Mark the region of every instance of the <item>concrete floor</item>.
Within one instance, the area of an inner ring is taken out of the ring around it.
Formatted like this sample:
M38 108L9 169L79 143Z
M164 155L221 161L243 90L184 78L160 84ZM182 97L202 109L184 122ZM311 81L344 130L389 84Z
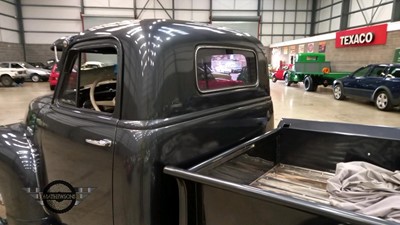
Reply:
M330 121L374 125L378 125L400 127L400 109L398 108L390 112L384 112L377 110L372 103L357 101L348 99L343 101L338 101L333 99L331 87L324 88L321 85L316 92L308 92L304 91L303 84L297 84L287 88L281 80L275 83L271 83L271 93L274 105L275 121L276 126L282 118L293 118L309 120ZM38 96L52 93L47 82L35 83L26 82L22 86L9 88L0 87L0 125L23 121L30 101Z
M18 122L23 120L28 109L30 101L39 96L53 93L50 90L48 82L42 82L36 83L30 82L26 82L20 86L8 87L4 87L0 86L0 125L3 125Z
M359 101L352 99L348 99L340 101L334 99L331 86L325 87L319 86L316 92L306 92L302 83L294 84L290 87L286 87L283 81L278 81L275 83L271 83L271 93L273 100L275 116L276 121L282 118L293 118L309 120L328 121L372 125L396 127L400 127L400 110L397 106L393 111L386 112L378 110L373 103L365 101Z
M277 83L271 83L271 94L274 102L275 122L276 126L282 118L295 118L308 120L331 121L373 125L400 127L400 109L398 108L390 112L384 112L377 110L373 104L369 103L351 100L339 101L333 99L331 87L319 87L317 92L305 92L302 84L292 85L292 87L286 87L283 82L278 81ZM0 125L4 125L21 121L24 119L30 101L38 96L52 93L47 82L41 83L26 83L21 86L9 88L0 87ZM0 203L0 217L5 217L5 209Z

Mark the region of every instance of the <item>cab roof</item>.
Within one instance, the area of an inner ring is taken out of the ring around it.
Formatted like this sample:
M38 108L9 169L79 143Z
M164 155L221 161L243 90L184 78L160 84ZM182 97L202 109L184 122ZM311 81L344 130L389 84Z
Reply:
M160 19L148 19L144 20L127 20L95 26L88 29L75 35L60 38L53 43L51 49L53 50L56 45L58 50L61 50L74 42L85 39L92 39L98 37L115 37L121 41L130 42L132 41L138 43L140 39L151 40L153 45L168 44L168 43L173 44L185 42L230 42L250 42L257 45L261 48L262 45L258 39L249 34L224 27L215 27L210 25L187 21L170 20Z

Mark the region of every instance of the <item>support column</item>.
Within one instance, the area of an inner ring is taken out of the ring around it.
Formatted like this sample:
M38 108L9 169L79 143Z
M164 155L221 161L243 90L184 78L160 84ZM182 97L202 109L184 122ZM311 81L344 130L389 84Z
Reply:
M259 17L258 26L258 36L257 38L261 41L262 28L261 21L262 20L261 15L261 0L258 0L257 5L257 16Z
M26 46L24 32L25 34L23 22L22 9L21 0L16 0L15 3L16 3L17 17L18 26L19 34L20 43L21 43L23 50L23 57L24 61L27 61L26 54Z
M317 0L312 0L312 6L311 19L310 36L314 36L315 34L315 26L316 16L317 4Z
M209 13L210 14L209 17L209 22L211 25L213 16L212 11L213 9L212 4L212 0L209 1L210 6Z
M341 17L340 22L340 30L346 30L348 27L348 20L350 4L350 0L343 0L342 3Z
M134 18L135 20L138 19L137 10L137 1L135 0L133 0L134 8Z
M400 0L395 0L393 1L392 14L392 22L399 21L400 21Z
M175 0L172 0L172 19L175 19Z

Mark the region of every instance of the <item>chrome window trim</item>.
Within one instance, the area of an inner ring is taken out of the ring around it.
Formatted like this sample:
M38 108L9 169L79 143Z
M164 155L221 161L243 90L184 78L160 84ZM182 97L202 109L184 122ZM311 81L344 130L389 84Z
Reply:
M226 46L212 45L201 45L196 47L195 54L195 63L194 67L195 71L195 80L198 91L202 93L210 93L237 89L248 88L257 87L259 84L259 76L258 61L258 57L256 53L257 52L252 49L242 48ZM256 71L257 79L255 83L253 84L243 85L230 87L214 89L210 90L201 90L199 86L198 80L197 67L197 63L198 51L204 48L225 49L240 50L242 51L253 52L256 63Z

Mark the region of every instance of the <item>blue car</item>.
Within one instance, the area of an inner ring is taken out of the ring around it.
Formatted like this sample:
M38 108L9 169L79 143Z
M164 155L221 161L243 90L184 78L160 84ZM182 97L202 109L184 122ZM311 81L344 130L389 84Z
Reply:
M346 97L351 97L360 99L369 100L375 103L376 107L380 110L386 111L390 110L395 106L400 105L400 64L371 64L360 68L348 76L335 80L333 84L333 95L335 99L342 100Z

